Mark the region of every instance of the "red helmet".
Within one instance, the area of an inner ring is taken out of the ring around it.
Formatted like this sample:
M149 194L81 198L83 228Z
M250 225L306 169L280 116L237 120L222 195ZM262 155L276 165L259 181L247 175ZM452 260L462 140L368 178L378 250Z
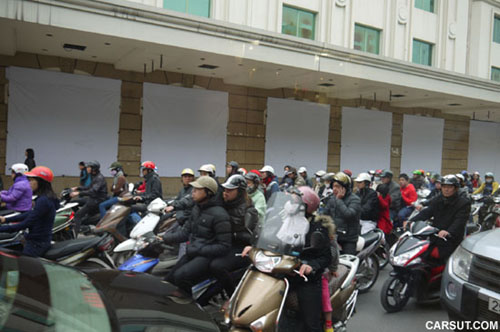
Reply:
M320 199L319 197L310 187L306 186L301 186L297 188L302 194L302 200L307 206L307 214L311 214L315 211L316 211L320 203Z
M53 177L54 177L53 173L50 168L43 166L37 166L30 171L24 174L28 177L35 177L40 178L50 183L53 181Z
M150 169L154 171L155 169L156 171L156 166L154 162L150 161L144 161L141 165L141 169Z
M352 177L352 171L348 169L344 169L346 170L341 171L350 177Z
M261 172L256 169L253 169L248 172L250 173L254 173L258 175L260 177L262 177Z

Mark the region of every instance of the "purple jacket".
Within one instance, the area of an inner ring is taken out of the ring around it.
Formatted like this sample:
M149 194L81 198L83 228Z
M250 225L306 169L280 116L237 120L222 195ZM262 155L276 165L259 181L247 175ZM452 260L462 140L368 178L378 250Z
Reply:
M18 175L15 179L13 185L7 190L1 191L0 194L1 201L6 202L6 208L10 210L21 211L27 211L32 209L32 190L29 182L26 176L22 175Z

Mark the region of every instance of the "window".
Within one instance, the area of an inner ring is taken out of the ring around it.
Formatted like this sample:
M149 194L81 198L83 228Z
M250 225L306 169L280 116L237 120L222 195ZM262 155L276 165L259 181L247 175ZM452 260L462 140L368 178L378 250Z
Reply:
M206 17L210 17L210 0L163 0L163 8L195 15Z
M432 66L432 50L433 46L432 44L421 41L414 39L413 41L413 45L412 62L424 65Z
M434 13L434 0L415 0L415 7L429 12Z
M491 80L493 80L499 82L500 82L500 68L494 67L492 67L491 70Z
M375 29L360 25L356 24L355 23L354 45L354 49L376 54L379 54L380 34L380 30Z
M283 6L282 27L282 33L285 34L309 39L314 40L315 28L315 13L287 6Z
M500 16L495 16L494 19L494 26L493 37L493 41L497 43L500 43Z

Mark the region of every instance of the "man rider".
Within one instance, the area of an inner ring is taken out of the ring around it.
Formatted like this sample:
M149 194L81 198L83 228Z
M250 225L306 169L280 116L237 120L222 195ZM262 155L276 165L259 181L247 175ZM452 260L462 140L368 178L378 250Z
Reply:
M150 161L146 161L141 164L140 170L145 180L145 192L136 194L133 198L136 202L144 204L137 204L132 207L133 212L129 215L134 223L138 223L141 218L136 211L141 211L146 209L147 205L157 198L162 198L162 184L159 176L156 172L156 166L154 162Z
M191 210L194 205L191 195L193 187L189 184L195 180L195 178L193 169L188 168L184 168L181 173L181 179L183 187L179 192L175 200L164 211L169 212L176 211L176 218L177 222L181 225L188 219L191 213Z
M435 259L444 264L463 239L465 231L466 224L469 219L471 205L469 200L463 197L458 194L459 182L455 175L445 175L442 180L442 195L432 200L428 207L412 218L410 221L424 220L428 220L432 217L434 218L432 225L440 230L437 237L431 237L431 247L429 248L430 256Z
M392 180L393 178L393 172L389 170L384 170L380 175L381 180L383 184L387 184L389 187L389 194L391 197L391 203L389 211L391 220L394 221L397 217L398 213L401 208L402 200L400 188L399 184Z
M312 182L310 178L308 178L307 173L307 169L304 167L300 167L298 171L298 173L305 181L306 185L312 188L313 186Z
M402 200L404 206L402 208L398 213L398 220L394 224L398 226L410 216L414 209L414 204L418 197L415 188L413 184L409 183L409 178L407 174L401 173L399 177L399 182Z
M356 194L360 197L361 203L361 213L360 217L361 229L361 234L367 233L369 231L376 228L379 214L379 202L377 193L370 187L371 181L371 176L367 173L360 173L356 179L354 180L358 189Z

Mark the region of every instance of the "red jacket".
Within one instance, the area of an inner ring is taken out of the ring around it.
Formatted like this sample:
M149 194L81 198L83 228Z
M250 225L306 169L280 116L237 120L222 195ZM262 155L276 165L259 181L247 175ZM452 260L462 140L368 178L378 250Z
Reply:
M377 227L382 230L385 234L389 234L392 230L393 226L390 219L389 207L391 203L391 197L388 193L385 198L380 195L378 195L379 207L379 216L378 220Z
M403 201L405 202L406 206L410 206L416 201L418 197L415 188L410 182L406 187L402 188L402 186L400 189Z

